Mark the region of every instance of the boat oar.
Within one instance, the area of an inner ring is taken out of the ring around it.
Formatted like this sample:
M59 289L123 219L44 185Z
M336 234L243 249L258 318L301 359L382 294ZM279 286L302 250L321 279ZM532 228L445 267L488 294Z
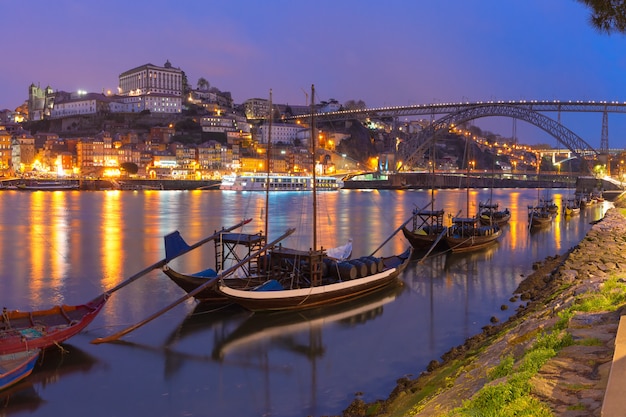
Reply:
M182 239L178 231L173 232L165 237L166 243L166 258L163 259L135 274L104 293L107 297L113 293L124 287L153 270L161 267L171 260L184 254L202 245L219 237L221 233L228 232L243 226L251 221L253 219L245 219L233 226L222 230L191 245L187 245ZM179 242L181 241L185 244L180 244L177 248L168 251L167 244L167 240L176 236L178 236Z
M208 280L204 283L169 305L136 324L128 327L112 335L106 337L93 339L91 343L96 344L112 342L144 325L168 311L188 299L194 296L206 288L216 284L218 280L232 273L251 259L258 256L269 248L275 245L280 241L292 234L295 230L295 228L291 228L278 238L246 257L236 264L215 277Z
M413 214L403 223L385 240L370 256L372 256L379 250L401 230L407 223L413 219L414 215ZM431 204L430 201L429 203L417 211L417 213L418 213L426 208L427 206Z

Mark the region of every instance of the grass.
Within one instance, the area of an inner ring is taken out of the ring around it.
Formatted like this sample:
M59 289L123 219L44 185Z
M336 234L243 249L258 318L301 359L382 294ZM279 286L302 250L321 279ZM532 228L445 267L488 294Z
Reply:
M516 362L514 357L509 355L501 359L499 364L487 372L488 379L494 383L483 386L471 399L464 402L462 406L451 411L448 416L468 416L495 417L524 416L547 417L553 415L548 405L541 402L532 396L532 388L530 381L547 361L556 356L561 349L575 343L567 329L570 319L578 312L595 312L614 311L626 303L626 286L621 278L612 276L604 282L599 291L580 295L572 306L558 313L559 319L552 329L540 335L530 349ZM602 343L598 338L589 338L579 342L579 344L590 346ZM584 409L584 405L578 405L571 409ZM572 387L572 389L585 389L585 387Z
M508 356L502 359L499 365L487 372L490 379L504 379L503 382L484 386L472 399L464 402L462 406L452 411L449 416L472 416L491 417L524 416L546 417L552 415L549 407L531 396L532 388L530 380L548 360L555 356L564 347L573 344L573 339L569 333L562 331L554 331L547 333L542 333L533 345L518 362L516 367L513 356Z

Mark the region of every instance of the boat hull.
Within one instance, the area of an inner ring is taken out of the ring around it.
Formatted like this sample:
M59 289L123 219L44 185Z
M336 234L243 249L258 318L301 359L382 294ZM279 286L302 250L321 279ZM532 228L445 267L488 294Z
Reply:
M65 341L80 332L92 322L106 303L109 295L103 294L86 304L75 306L56 306L50 309L30 312L14 311L4 311L0 323L0 354L6 354L18 352L30 349L45 349Z
M509 212L496 212L491 217L488 215L480 215L479 218L480 223L484 225L490 225L494 224L500 226L502 226L506 224L510 221L511 215Z
M457 236L453 234L445 237L446 241L452 252L467 252L481 249L489 246L496 242L503 232L499 228L488 235Z
M405 227L403 227L402 230L403 234L412 246L414 248L420 250L426 250L431 248L436 243L435 249L443 250L447 248L447 244L443 238L438 241L437 240L442 231L435 233L431 233L416 231L418 232L412 231Z
M0 390L6 389L24 379L32 373L40 352L39 350L31 350L14 353L0 355Z
M163 269L163 272L177 285L186 292L189 293L204 285L210 280L216 277L208 275L204 277L192 274L186 274L179 272L168 267ZM207 286L202 290L193 296L197 301L208 304L213 304L217 306L232 304L232 301L217 290L217 282L215 279L215 284ZM240 289L252 288L262 284L265 280L261 278L250 277L252 278L223 278L229 287Z
M223 281L218 284L217 290L236 303L247 309L254 311L269 311L300 310L328 305L332 305L366 296L389 286L400 283L396 278L408 265L412 252L412 247L401 255L383 259L384 266L381 272L359 278L323 285L303 288L270 290L266 291L240 290L228 287Z

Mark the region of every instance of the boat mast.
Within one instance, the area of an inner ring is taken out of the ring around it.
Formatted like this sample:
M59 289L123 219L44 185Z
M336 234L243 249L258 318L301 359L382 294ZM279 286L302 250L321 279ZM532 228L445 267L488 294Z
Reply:
M317 251L317 216L316 178L316 141L315 116L315 99L314 86L312 83L311 88L311 140L312 168L312 186L313 218L313 251Z
M267 143L266 166L266 172L267 176L266 180L265 211L265 233L267 238L268 233L269 217L268 219L269 205L269 200L270 178L270 165L271 137L273 113L272 95L272 91L270 88L269 97L269 103L268 126L268 139Z

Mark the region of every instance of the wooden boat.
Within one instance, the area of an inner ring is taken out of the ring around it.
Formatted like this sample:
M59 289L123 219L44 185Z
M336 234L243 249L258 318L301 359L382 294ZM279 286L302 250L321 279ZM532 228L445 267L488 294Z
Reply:
M0 355L0 390L3 390L15 384L24 379L31 374L33 370L40 353L40 350L37 349L33 350L28 350L19 352Z
M453 252L466 252L484 248L496 242L502 233L502 229L497 224L487 225L479 225L476 217L468 218L457 217L452 219L452 226L448 228L445 238L448 245Z
M322 250L301 251L279 247L269 252L267 260L267 281L258 287L249 289L240 289L229 287L224 279L219 282L217 289L232 301L252 311L302 310L327 305L332 305L359 298L383 289L398 282L397 277L406 267L410 260L413 248L408 249L400 255L385 257L364 257L350 261L337 262L329 259Z
M539 206L544 210L548 212L548 213L555 214L558 212L558 205L551 199L540 199L540 201Z
M547 210L545 206L533 206L529 205L528 209L529 227L532 229L541 228L549 226L552 222L554 215Z
M429 249L435 246L435 249L444 250L447 248L447 243L442 237L445 233L447 227L443 224L444 214L444 210L434 210L413 209L412 228L404 226L402 228L403 235L415 249Z
M82 331L85 327L91 323L106 303L108 296L108 292L97 297L93 300L83 305L59 305L46 310L28 311L8 310L4 309L0 321L0 354L6 354L18 352L30 349L45 349L63 342Z
M265 244L265 237L260 233L253 234L241 233L223 233L217 240L215 255L215 268L210 268L194 273L184 273L174 270L168 263L162 267L163 272L175 283L187 293L193 292L199 287L204 286L202 290L196 293L194 297L197 301L214 305L223 305L232 304L232 301L216 290L216 285L203 286L209 280L214 280L227 264L239 259L243 252L248 258L252 251L257 250ZM267 277L258 273L258 259L250 259L235 273L223 278L229 287L238 289L255 288L266 281ZM177 252L179 246L187 245L179 234L172 234L165 237L166 256L172 257L166 254ZM330 257L339 260L345 260L351 256L352 246L351 239L347 244L327 251Z
M569 198L563 207L563 212L566 217L570 217L576 215L580 213L580 206L575 198Z
M502 226L508 223L511 217L511 212L506 208L503 210L499 210L499 204L487 202L488 203L479 203L479 220L481 224L486 225L490 225L495 224L499 226Z

